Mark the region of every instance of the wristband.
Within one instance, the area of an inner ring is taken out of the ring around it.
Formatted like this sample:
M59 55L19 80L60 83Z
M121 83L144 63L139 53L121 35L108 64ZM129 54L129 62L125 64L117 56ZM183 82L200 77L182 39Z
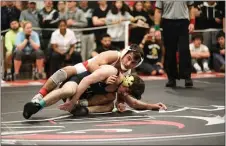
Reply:
M190 24L196 25L195 24L195 19L190 19Z
M158 25L156 25L154 26L155 30L160 30L160 26Z

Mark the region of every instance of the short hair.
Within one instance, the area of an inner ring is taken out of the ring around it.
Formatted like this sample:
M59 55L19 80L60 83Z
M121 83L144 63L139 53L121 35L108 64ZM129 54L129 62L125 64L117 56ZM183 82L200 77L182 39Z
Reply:
M101 36L101 40L106 37L112 37L108 34L106 33Z
M225 38L225 33L223 31L219 31L216 36L216 39L220 39L218 38L223 37Z
M33 24L29 21L25 21L23 27L24 28L27 26L25 25L31 24L31 25Z
M141 95L144 93L145 89L145 84L144 82L140 77L136 75L131 75L135 78L134 79L133 83L129 88L130 91L129 91L131 95L135 98L139 100L141 99Z
M13 21L17 21L19 24L19 20L16 18L11 18L9 22L10 25Z
M62 22L66 24L67 26L67 20L65 19L60 19L58 23L58 28Z
M197 40L195 39L200 39L202 43L203 39L203 37L201 33L196 33L198 34L194 34L192 37L192 41Z

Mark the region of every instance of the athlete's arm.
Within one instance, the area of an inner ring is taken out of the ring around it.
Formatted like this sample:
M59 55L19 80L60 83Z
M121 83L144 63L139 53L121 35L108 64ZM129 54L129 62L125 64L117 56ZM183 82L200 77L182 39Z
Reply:
M88 70L89 72L93 72L98 69L99 69L101 65L111 64L111 63L115 62L118 58L118 51L107 51L103 52L97 55L93 61L89 62L87 68L88 66Z
M75 95L73 96L72 101L75 105L76 104L80 97L90 85L104 80L110 76L112 75L116 75L118 71L117 70L117 69L112 66L108 65L103 65L105 66L102 66L98 69L93 72L93 73L86 77L82 79L77 88L77 91Z
M164 104L160 103L155 104L151 104L143 102L134 98L129 95L124 98L126 103L132 108L140 110L157 110L162 109L166 110L167 108Z

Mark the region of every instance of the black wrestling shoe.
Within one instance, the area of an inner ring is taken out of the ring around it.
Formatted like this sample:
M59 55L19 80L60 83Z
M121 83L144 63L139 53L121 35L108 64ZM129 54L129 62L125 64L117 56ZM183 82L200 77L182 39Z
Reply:
M74 115L75 116L84 116L88 115L89 112L87 107L78 105L76 105L72 111L70 113Z
M185 79L185 87L189 88L193 87L193 83L192 79L188 78L190 79Z
M165 86L168 87L176 87L176 80L170 79L169 79Z
M23 116L25 119L29 119L32 115L36 113L41 109L41 105L37 103L29 102L24 105Z

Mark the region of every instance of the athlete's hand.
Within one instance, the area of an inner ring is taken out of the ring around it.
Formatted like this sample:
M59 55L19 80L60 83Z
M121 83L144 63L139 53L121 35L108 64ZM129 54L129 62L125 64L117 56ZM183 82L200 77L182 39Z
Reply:
M126 109L126 105L122 103L118 103L120 104L116 104L118 105L116 106L119 112L124 112Z
M72 101L68 101L68 100L63 104L62 104L57 107L61 110L68 111L69 112L73 109L74 105Z
M113 75L109 77L105 80L106 85L107 84L113 84L117 81L117 77L119 76Z
M160 109L167 110L166 104L165 106L164 104L160 102L156 104L159 108L160 111Z

